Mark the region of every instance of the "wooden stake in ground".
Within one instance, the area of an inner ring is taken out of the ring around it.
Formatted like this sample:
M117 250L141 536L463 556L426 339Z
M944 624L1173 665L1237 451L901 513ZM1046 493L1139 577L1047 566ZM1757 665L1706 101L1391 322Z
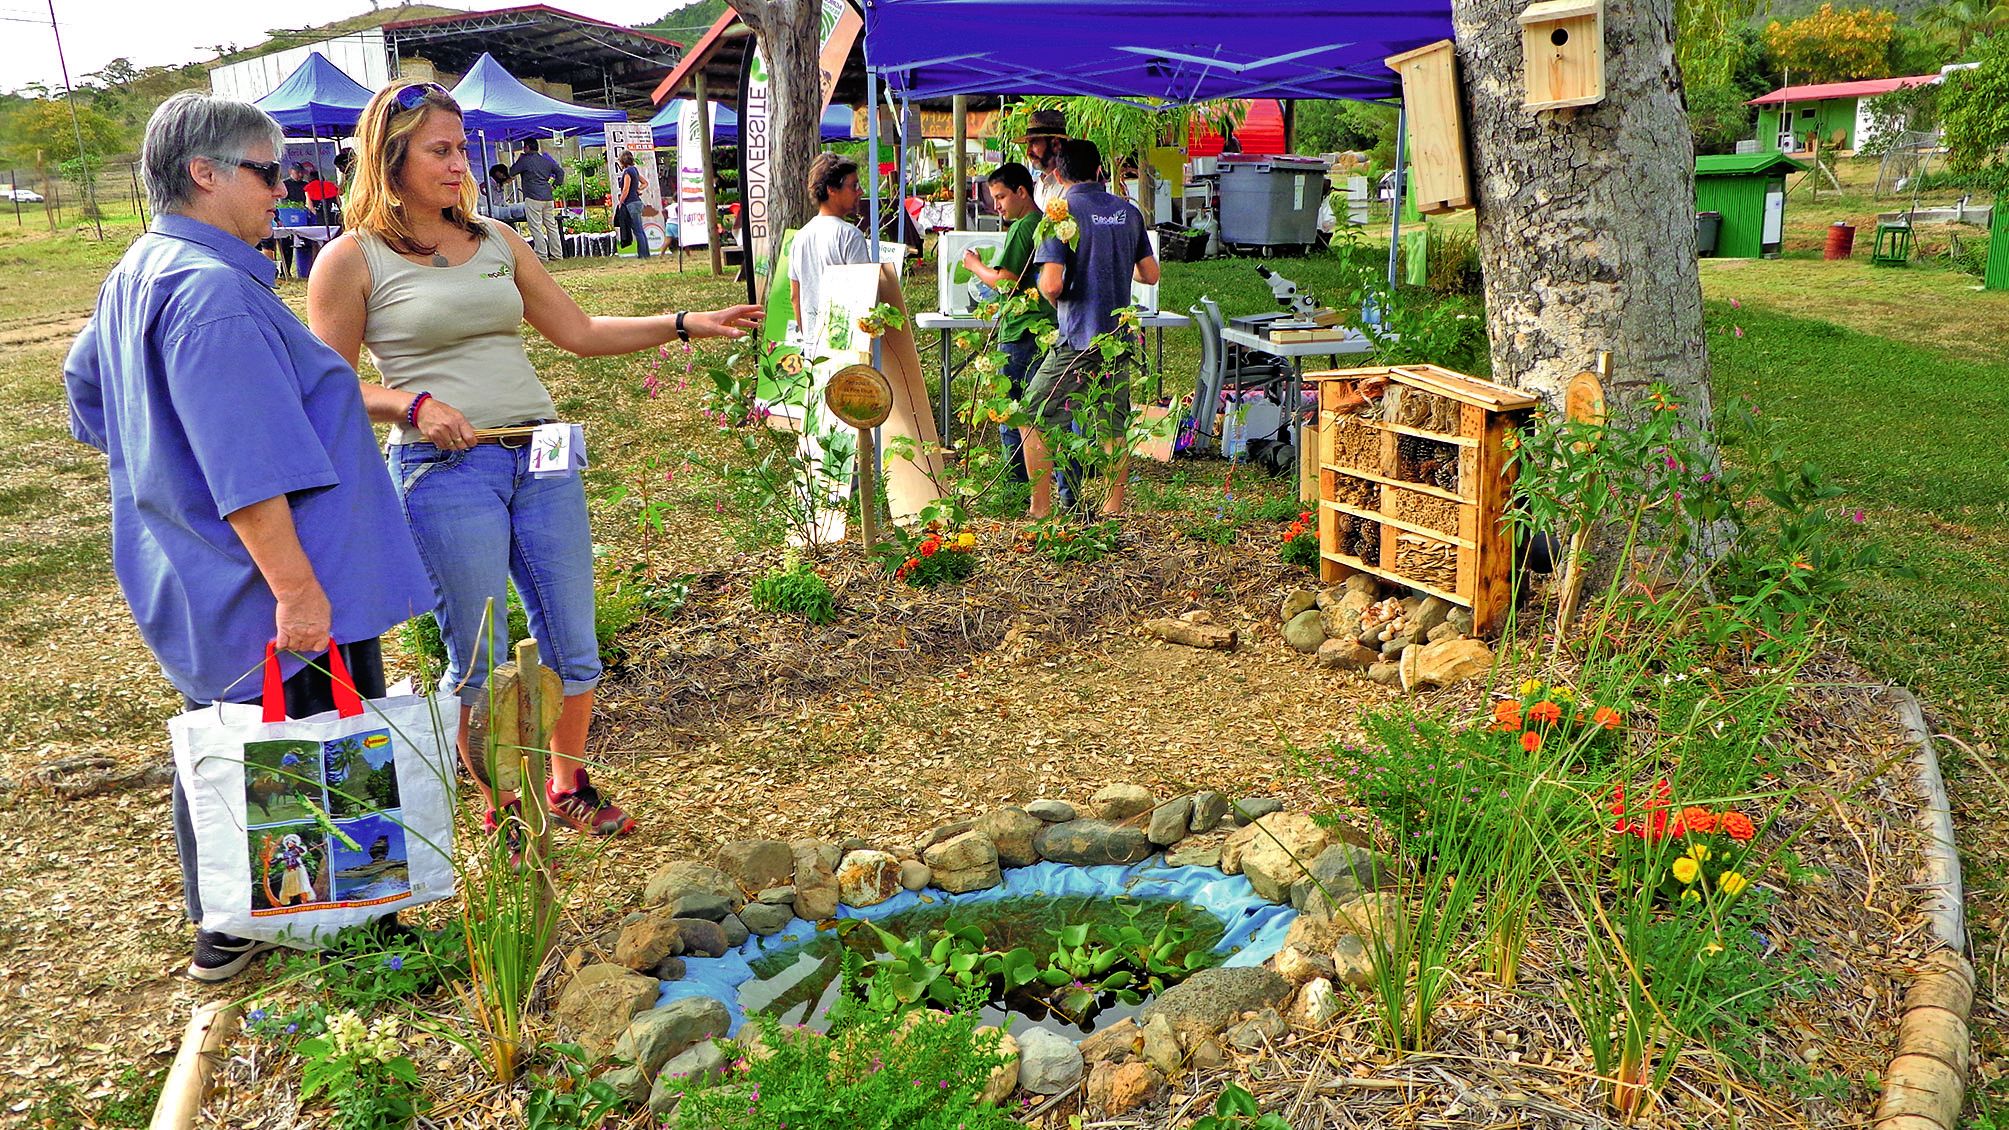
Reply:
M172 1065L167 1073L150 1125L150 1130L190 1130L202 1104L223 1047L237 1032L241 1011L236 1003L217 1002L196 1006Z
M876 486L878 455L873 431L890 417L892 406L892 388L887 376L869 365L857 364L840 369L833 375L825 391L826 406L841 421L857 430L857 452L856 457L861 535L864 550L869 554L875 544L877 528L877 491Z
M1564 396L1567 416L1572 422L1602 425L1606 418L1604 384L1611 376L1612 355L1608 350L1598 353L1596 370L1579 372L1568 384ZM1555 633L1556 649L1560 649L1564 635L1577 610L1584 582L1583 557L1589 532L1588 526L1580 526L1572 533L1568 548Z

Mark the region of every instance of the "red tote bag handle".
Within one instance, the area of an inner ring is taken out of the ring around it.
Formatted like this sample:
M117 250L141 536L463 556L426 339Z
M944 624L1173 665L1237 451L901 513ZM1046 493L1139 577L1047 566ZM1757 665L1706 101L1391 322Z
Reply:
M354 685L339 648L331 636L327 652L333 697L339 718L359 717L363 712L361 697ZM273 723L286 721L285 702L276 641L269 641L267 647L263 678L263 723Z

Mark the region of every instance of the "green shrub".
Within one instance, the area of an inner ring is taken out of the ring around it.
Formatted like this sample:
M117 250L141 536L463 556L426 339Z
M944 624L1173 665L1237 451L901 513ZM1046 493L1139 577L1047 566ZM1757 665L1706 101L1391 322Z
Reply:
M1482 293L1482 275L1479 251L1475 229L1447 224L1433 224L1428 227L1426 266L1426 285L1433 292L1441 295L1476 296Z
M804 561L791 554L782 565L754 580L750 594L754 604L763 611L793 613L817 624L826 624L834 620L836 615L834 596L827 582Z

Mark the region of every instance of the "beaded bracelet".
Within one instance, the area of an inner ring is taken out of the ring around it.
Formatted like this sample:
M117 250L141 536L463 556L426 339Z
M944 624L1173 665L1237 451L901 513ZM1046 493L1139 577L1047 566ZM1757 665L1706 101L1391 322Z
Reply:
M414 428L418 426L416 420L418 412L423 403L433 396L428 392L420 392L409 402L406 414L407 426Z

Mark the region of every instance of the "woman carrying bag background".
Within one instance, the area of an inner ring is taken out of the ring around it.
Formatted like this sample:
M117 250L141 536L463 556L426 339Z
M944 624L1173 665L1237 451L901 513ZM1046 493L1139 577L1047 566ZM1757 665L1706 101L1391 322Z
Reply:
M643 259L651 257L651 250L644 222L641 174L630 151L622 150L618 158L618 178L615 211L617 219L627 232L631 233L637 248L637 257Z
M444 686L459 688L463 723L483 697L491 655L508 655L505 595L513 578L545 662L564 680L565 706L553 734L548 798L555 814L573 828L607 836L633 830L633 818L600 795L581 765L601 666L594 629L593 560L586 501L577 462L557 475L534 475L527 439L478 437L477 430L555 423L557 411L527 356L518 328L525 320L556 346L581 356L619 355L681 339L740 336L757 325L757 306L649 317L597 317L583 312L513 229L478 216L461 111L446 90L434 83L403 83L379 91L360 119L348 233L330 243L310 281L309 320L314 333L354 365L367 344L384 383L362 387L371 420L391 424L387 464L423 561L439 594L434 612L449 656ZM488 827L500 827L515 798L489 795Z

